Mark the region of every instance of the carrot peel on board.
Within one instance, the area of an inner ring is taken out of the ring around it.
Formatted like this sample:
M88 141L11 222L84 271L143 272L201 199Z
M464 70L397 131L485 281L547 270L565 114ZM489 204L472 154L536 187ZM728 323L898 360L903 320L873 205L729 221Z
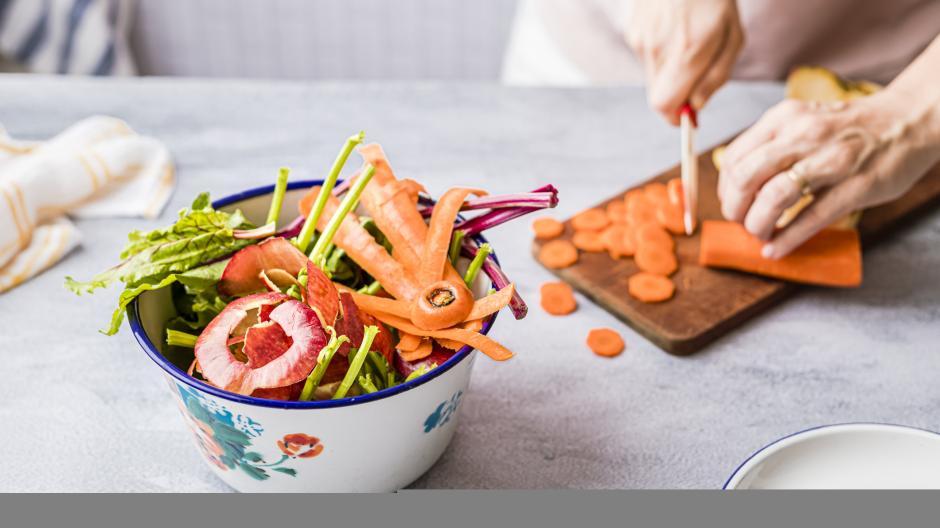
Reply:
M623 339L618 333L611 329L607 328L597 328L589 331L587 338L587 345L595 354L605 357L613 357L619 355L624 350L625 346Z
M740 223L708 220L702 223L701 244L699 261L702 266L734 269L801 283L841 287L858 287L862 281L861 245L857 230L827 228L819 232L790 254L778 260L765 259L761 256L762 242L745 230Z

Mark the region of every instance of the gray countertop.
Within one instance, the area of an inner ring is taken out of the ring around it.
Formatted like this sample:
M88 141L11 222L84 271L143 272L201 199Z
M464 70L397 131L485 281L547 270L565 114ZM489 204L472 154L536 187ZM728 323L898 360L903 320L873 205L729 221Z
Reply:
M203 464L159 374L126 329L111 339L100 334L115 300L113 292L78 299L61 287L65 274L87 277L113 263L129 230L166 224L198 191L211 190L215 197L273 181L277 166L291 166L297 178L323 174L345 136L361 129L385 147L399 175L421 179L435 195L450 185L473 184L499 194L553 182L560 190L559 218L676 163L679 136L646 108L643 89L512 89L492 85L287 83L146 79L114 81L0 76L0 122L16 137L46 138L86 115L103 113L125 118L136 130L165 140L178 162L179 187L162 217L154 222L132 219L79 222L85 243L54 268L0 298L0 491L218 491L227 489ZM491 242L532 308L524 322L503 318L492 334L518 353L508 364L478 360L471 389L463 402L457 435L441 461L414 485L433 488L719 488L733 469L752 452L782 435L821 424L857 421L889 422L940 429L940 211L934 212L865 255L865 285L855 290L807 289L690 358L670 357L584 298L575 315L553 319L538 308L538 284L552 277L530 258L528 220L492 231ZM723 89L702 115L701 146L712 145L750 123L783 95L780 85L736 85ZM625 335L628 351L613 360L596 357L582 344L588 328L609 325Z

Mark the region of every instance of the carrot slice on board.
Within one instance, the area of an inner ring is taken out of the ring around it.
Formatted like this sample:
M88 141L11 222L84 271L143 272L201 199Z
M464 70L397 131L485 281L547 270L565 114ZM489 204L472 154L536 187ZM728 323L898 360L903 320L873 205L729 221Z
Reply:
M684 207L684 192L681 178L673 178L666 183L669 200L669 202L678 207Z
M797 282L838 287L856 287L862 283L862 269L861 248L858 231L828 228L821 231L787 256L777 260L766 259L761 256L762 242L748 232L738 223L722 221L705 221L702 225L701 245L699 263L705 266L735 269Z
M637 251L641 250L646 247L653 246L672 252L675 247L675 242L668 232L661 226L657 223L648 223L637 226L636 233L636 241Z
M658 223L664 228L670 232L677 235L685 235L684 213L682 208L669 202L664 202L659 204L656 210L657 218Z
M656 207L649 200L642 191L632 191L627 195L626 208L627 222L634 226L639 226L651 222L656 222Z
M571 219L573 229L581 231L599 231L605 228L611 221L604 210L594 208L585 210Z
M544 311L552 315L566 315L572 313L578 307L571 286L563 282L546 282L541 285L540 290L541 297L540 304Z
M383 246L377 243L370 233L364 229L355 215L350 213L343 220L333 239L334 244L342 249L370 275L377 280L387 292L400 299L411 299L418 295L419 291L414 278L402 265L390 256ZM327 200L323 213L318 221L318 230L325 229L330 219L338 209L340 200L332 196ZM321 187L317 186L310 189L300 204L301 215L308 216L312 205L316 199Z
M618 199L609 203L606 208L606 213L612 224L622 224L626 223L626 206L624 201Z
M586 252L603 252L606 248L602 233L604 232L580 230L575 232L571 240L575 247Z
M563 223L553 218L547 217L536 218L532 223L532 228L536 239L545 240L556 238L564 232L564 227Z
M613 330L608 328L596 328L590 330L587 337L587 345L595 354L605 357L613 357L619 355L625 349L625 344L621 336Z
M659 182L652 182L647 184L643 188L644 194L649 202L655 205L669 202L669 196L666 184Z
M667 250L660 246L640 246L634 257L637 266L642 270L651 273L664 276L668 276L675 272L678 267L678 263L674 253L670 250Z
M396 348L404 352L411 352L416 350L421 345L422 338L418 336L400 331L400 340ZM362 310L368 312L368 310L364 309Z
M429 338L420 339L420 344L412 351L401 351L401 357L406 361L411 362L420 360L430 356L433 349L433 341Z
M602 234L602 238L604 245L612 259L618 259L624 256L633 255L632 246L627 243L627 232L631 228L622 224L611 224Z
M541 263L551 269L557 269L566 268L575 264L578 260L578 250L570 241L564 240L553 240L543 245L539 252L538 258Z
M423 330L416 327L411 322L404 319L380 312L371 314L387 325L405 332L421 336L453 340L470 346L482 352L494 360L503 361L512 357L513 353L497 342L477 332L462 328L451 328L440 330Z
M640 272L630 277L628 281L628 290L631 296L643 302L649 303L660 302L670 299L673 295L675 291L675 285L669 278L658 275L645 272Z
M468 196L472 194L479 196L485 195L486 191L468 188L451 188L445 192L435 206L430 221L420 271L418 278L421 284L430 284L443 278L448 260L448 255L455 221L461 207Z

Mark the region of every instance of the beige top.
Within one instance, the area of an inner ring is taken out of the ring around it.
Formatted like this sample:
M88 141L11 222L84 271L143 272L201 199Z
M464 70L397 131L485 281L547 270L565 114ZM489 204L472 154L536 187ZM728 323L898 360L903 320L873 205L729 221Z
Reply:
M753 80L782 80L791 68L800 65L816 65L826 67L845 77L887 83L922 51L940 31L940 0L737 0L746 42L733 73L733 78ZM624 36L632 2L628 0L533 0L545 30L563 54L594 83L605 84L629 82L642 77L642 70L626 43Z

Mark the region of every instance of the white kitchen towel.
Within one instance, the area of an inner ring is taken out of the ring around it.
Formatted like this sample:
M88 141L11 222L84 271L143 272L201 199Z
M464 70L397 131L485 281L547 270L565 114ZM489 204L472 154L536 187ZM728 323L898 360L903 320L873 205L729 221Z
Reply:
M135 216L154 218L158 216L168 200L175 184L175 171L168 149L158 140L135 133L123 120L104 116L95 116L77 123L46 142L14 141L0 125L0 293L12 288L51 266L79 244L81 235L66 215L84 218Z

